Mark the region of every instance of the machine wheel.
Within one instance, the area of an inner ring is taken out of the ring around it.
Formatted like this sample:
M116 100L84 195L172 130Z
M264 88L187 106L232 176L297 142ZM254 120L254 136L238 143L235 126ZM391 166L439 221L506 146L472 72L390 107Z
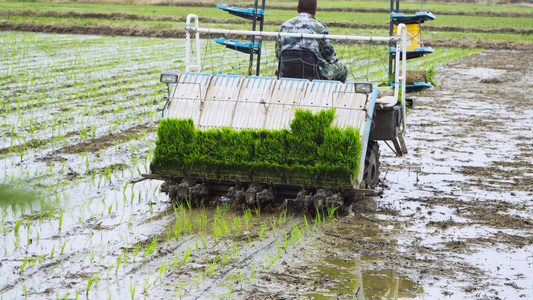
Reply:
M374 189L377 185L379 181L379 176L380 172L379 169L380 165L379 158L380 155L379 150L379 145L377 141L370 141L367 149L365 161L365 165L363 177L363 181L365 182L366 188L370 189Z

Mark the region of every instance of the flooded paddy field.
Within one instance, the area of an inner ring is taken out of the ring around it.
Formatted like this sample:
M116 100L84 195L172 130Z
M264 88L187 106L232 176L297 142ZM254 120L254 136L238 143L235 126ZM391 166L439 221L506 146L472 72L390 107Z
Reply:
M159 189L162 181L131 182L148 171L164 100L165 87L157 81L160 71L182 68L179 54L185 46L178 40L138 39L109 37L2 33L3 43L0 87L2 102L0 117L1 208L0 255L0 293L4 299L24 298L201 299L276 299L309 298L317 299L442 298L516 299L533 297L533 138L532 67L533 53L487 51L459 58L436 70L438 87L417 95L415 107L409 110L406 144L410 152L403 158L396 158L385 144L381 144L381 194L356 203L350 211L337 215L322 214L319 218L297 212L242 211L227 205L193 208L184 203L174 207Z

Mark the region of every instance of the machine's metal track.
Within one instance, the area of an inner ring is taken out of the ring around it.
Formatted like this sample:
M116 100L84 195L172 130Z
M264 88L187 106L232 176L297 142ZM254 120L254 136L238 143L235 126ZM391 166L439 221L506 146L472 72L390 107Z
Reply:
M334 206L341 207L352 203L367 195L373 195L375 190L367 189L337 188L325 187L304 186L276 183L248 182L229 180L222 180L192 177L166 176L151 174L143 174L143 178L165 180L160 190L165 193L174 201L191 201L194 206L206 205L207 203L223 199L239 206L269 208L279 208L285 206L304 211L324 208Z
M363 178L367 189L361 189L319 186L306 186L283 183L273 183L250 181L242 181L227 179L212 179L203 177L185 176L170 176L154 174L143 174L143 179L155 179L164 181L161 187L161 191L167 194L172 201L181 202L189 201L193 206L201 206L220 201L228 201L233 204L243 207L258 208L280 208L285 207L303 211L311 211L334 206L339 207L347 206L365 196L375 195L375 188L379 181L379 144L375 141L370 141L366 154Z

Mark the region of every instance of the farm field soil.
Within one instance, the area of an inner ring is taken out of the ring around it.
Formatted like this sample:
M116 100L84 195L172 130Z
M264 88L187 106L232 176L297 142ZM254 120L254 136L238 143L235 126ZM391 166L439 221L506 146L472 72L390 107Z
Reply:
M87 175L64 171L67 176L82 179L65 182L70 203L44 217L37 204L27 213L13 220L10 215L19 215L23 208L3 208L3 243L0 252L0 293L5 299L26 298L30 299L87 297L91 299L156 298L214 299L225 298L246 299L335 298L445 298L516 299L533 295L533 156L532 100L533 52L488 51L456 60L437 70L436 80L439 87L419 94L415 108L409 110L407 144L410 153L399 159L382 143L382 194L357 203L348 215L325 221L295 213L241 212L224 206L189 209L186 204L174 208L158 189L161 181L130 183L140 172L127 172L148 156L151 143L133 138L142 132L143 139L154 140L155 122L146 120L121 134L108 135L43 153L35 153L35 164L63 175L62 163L75 170L86 160L105 161L101 171L87 169ZM140 154L130 165L112 165L110 177L104 176L108 165L130 151ZM15 169L20 164L31 169L32 160L8 156L3 163ZM81 103L69 110L83 109ZM154 106L150 97L145 105ZM88 179L93 172L99 176Z

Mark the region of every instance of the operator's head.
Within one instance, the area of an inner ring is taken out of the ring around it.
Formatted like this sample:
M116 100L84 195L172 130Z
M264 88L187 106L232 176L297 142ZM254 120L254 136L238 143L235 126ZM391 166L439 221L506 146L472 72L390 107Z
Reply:
M317 0L299 0L297 8L297 11L300 13L308 13L314 16L317 10Z

